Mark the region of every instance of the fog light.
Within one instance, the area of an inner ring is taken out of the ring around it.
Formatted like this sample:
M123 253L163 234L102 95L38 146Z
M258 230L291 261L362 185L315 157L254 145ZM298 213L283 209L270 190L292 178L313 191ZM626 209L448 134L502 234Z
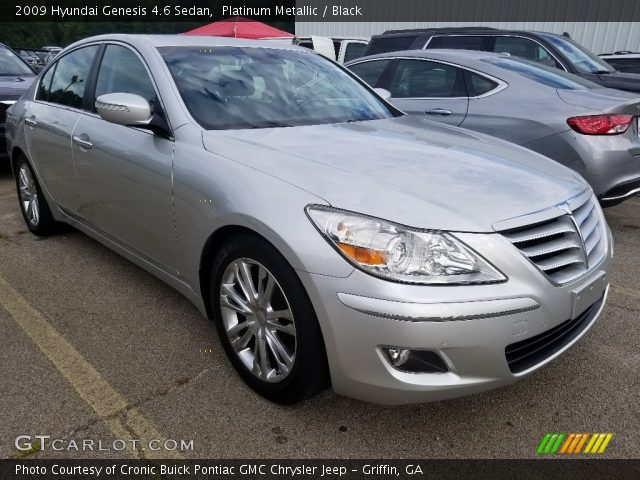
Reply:
M440 355L434 351L426 350L413 350L396 347L382 347L381 349L390 365L400 371L412 373L443 373L449 370L446 364Z
M393 366L399 367L405 364L409 358L410 352L409 350L405 349L389 348L388 351L389 358Z

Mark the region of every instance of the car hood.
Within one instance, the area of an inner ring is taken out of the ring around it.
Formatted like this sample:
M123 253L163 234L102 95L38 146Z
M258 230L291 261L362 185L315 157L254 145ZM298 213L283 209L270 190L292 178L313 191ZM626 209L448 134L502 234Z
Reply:
M29 88L36 76L0 76L0 100L16 100L22 96Z
M566 103L576 106L588 109L592 109L604 112L627 113L638 115L640 112L636 107L640 101L638 95L633 93L609 88L592 88L594 89L576 90L558 89L557 92L559 97Z
M204 146L209 151L240 162L313 193L335 207L368 214L414 227L455 231L488 232L494 223L553 206L578 194L588 187L578 174L542 156L504 141L458 128L405 116L391 119L339 124L246 130L206 131L202 134Z

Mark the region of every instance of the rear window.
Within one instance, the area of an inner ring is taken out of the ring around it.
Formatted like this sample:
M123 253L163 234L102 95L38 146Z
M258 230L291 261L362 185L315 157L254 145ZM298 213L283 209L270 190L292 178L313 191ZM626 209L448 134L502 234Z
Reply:
M487 93L493 90L498 87L498 83L495 82L481 75L471 72L467 72L467 89L469 97L476 97Z
M493 57L483 59L482 61L517 74L528 79L547 86L558 89L573 90L581 90L601 87L599 85L575 75L550 67L525 60L515 58Z
M461 35L459 36L434 36L427 45L427 48L432 49L452 49L483 50L483 44L485 40L486 36L471 36Z
M367 55L372 55L382 53L405 50L410 49L416 38L415 36L391 36L387 37L373 38L367 51Z
M344 61L345 63L354 59L362 57L367 45L366 43L354 42L349 42L345 49Z

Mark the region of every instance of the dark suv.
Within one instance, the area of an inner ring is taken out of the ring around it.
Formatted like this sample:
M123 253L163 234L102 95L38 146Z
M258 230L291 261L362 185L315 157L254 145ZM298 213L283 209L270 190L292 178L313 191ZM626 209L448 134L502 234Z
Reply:
M543 32L505 30L483 27L474 28L442 28L387 31L380 35L373 36L364 54L365 56L395 51L422 49L456 49L477 50L508 54L558 68L585 78L606 87L635 92L640 92L640 75L636 74L619 72L600 58L577 43L567 36Z
M36 75L34 70L17 54L13 50L0 43L0 158L6 157L5 131L6 110L27 91Z

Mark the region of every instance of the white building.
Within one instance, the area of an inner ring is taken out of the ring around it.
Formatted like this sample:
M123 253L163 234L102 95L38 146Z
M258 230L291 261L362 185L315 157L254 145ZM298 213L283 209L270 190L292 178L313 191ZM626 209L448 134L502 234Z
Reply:
M387 30L438 27L449 27L482 26L507 29L544 31L558 33L568 32L573 39L587 48L597 54L626 50L640 53L640 23L636 22L481 22L333 22L296 22L295 31L297 36L317 35L331 37L345 37L368 38L373 35L382 33Z

